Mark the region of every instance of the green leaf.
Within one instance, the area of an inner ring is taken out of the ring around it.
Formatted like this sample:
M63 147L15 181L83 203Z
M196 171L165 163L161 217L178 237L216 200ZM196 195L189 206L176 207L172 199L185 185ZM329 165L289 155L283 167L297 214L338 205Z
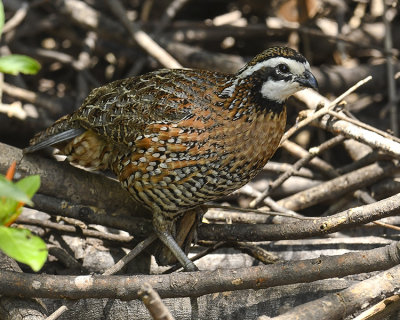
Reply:
M22 208L17 209L18 205L18 202L12 199L7 198L4 200L0 201L0 225L4 225L9 222L12 217L16 214L18 216L21 212Z
M20 262L29 265L35 272L39 271L47 260L47 248L45 242L40 238L34 235L32 235L30 231L25 229L7 228L9 227L0 226L0 250L12 258Z
M19 202L23 202L28 204L30 205L34 204L30 201L30 196L29 196L20 188L15 184L8 180L3 176L0 176L0 197L6 197L15 200ZM0 207L1 205L2 204L0 200Z
M40 70L41 66L38 61L25 55L15 54L11 55L0 57L0 71L9 74L16 75L20 72L26 74L36 74Z
M30 198L36 193L40 186L40 176L38 175L31 175L33 176L28 176L16 182L15 185Z
M5 19L4 14L4 9L2 1L0 1L0 36L1 36L3 29Z

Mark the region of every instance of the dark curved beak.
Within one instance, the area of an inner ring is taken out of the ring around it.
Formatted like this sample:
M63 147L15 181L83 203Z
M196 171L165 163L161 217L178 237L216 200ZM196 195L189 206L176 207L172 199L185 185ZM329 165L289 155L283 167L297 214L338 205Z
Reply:
M299 83L304 87L308 88L312 88L316 90L318 90L318 84L316 79L312 73L308 70L306 70L303 74L302 76L297 77L295 81Z

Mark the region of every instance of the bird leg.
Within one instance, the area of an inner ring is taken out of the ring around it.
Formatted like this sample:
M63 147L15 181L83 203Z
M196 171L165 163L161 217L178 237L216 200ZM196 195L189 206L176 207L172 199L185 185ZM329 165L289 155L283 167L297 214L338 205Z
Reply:
M179 247L187 254L191 245L195 232L197 225L198 218L197 209L191 209L178 216L174 223L173 228L171 228L171 233ZM163 244L162 247L158 250L157 255L157 259L162 265L167 264L173 264L177 262L176 256L165 246Z
M172 253L180 263L186 271L198 271L198 269L195 265L187 256L172 236L170 230L172 229L168 227L174 222L166 219L162 214L154 214L153 219L153 226L156 233L159 238L164 244Z

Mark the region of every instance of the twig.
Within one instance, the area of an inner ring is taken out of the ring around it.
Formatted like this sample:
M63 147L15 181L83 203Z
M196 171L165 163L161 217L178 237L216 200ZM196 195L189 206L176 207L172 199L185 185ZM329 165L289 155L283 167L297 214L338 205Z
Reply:
M320 319L330 320L341 319L374 302L381 297L390 296L400 290L400 266L396 266L371 278L355 284L344 290L337 293L333 293L324 297L299 306L292 309L288 312L280 316L271 319L278 320L303 319L315 320ZM262 316L258 320L269 319Z
M2 31L4 34L14 29L24 20L26 16L28 11L29 5L27 2L23 2L20 8L15 12L14 16L7 21L4 25Z
M287 239L302 239L302 238L328 234L343 230L383 218L395 215L400 213L400 193L388 198L366 205L348 209L329 217L317 218L313 220L300 220L290 223L278 225L275 224L271 225L264 224L264 225L222 224L204 224L199 226L198 231L199 239L205 239L215 241L273 241Z
M103 275L110 275L115 274L119 271L128 263L133 259L145 249L153 242L157 239L157 235L153 233L148 237L135 246L135 248L133 249L126 255L115 264L104 272Z
M165 11L160 22L156 26L154 31L150 36L159 42L161 33L167 26L172 20L178 12L185 4L189 0L173 0L169 5ZM145 64L148 60L148 56L142 57L138 60L128 72L128 76L136 76L142 69ZM168 51L173 53L173 52L167 48ZM174 52L175 58L177 56ZM165 44L165 47L169 45Z
M141 47L158 61L164 66L170 68L181 68L182 66L167 52L154 41L148 34L134 26L134 24L130 21L126 15L126 11L122 4L119 0L106 0L107 4L117 18L119 18L124 26L129 32L134 39Z
M388 138L386 138L376 133L366 129L360 127L344 120L338 120L331 116L328 114L318 121L314 123L315 125L332 132L336 134L341 134L348 138L351 138L364 143L396 158L400 158L400 143Z
M302 219L303 218L307 219L307 218L300 214L292 210L290 210L279 205L278 205L276 201L269 197L268 197L264 199L264 203L270 210L274 210L275 212L284 213L287 217L292 218L298 218ZM244 194L251 197L256 197L260 195L262 193L257 190L253 188L250 184L247 184L235 192L236 193ZM260 208L261 211L264 208Z
M278 256L262 248L261 247L251 243L241 242L229 242L226 244L247 254L253 258L265 264L270 264L278 262L280 260Z
M383 300L378 303L370 308L366 310L354 318L353 320L378 320L383 319L393 314L400 309L400 295L397 294Z
M83 236L97 238L110 241L114 241L123 242L127 243L133 240L133 236L127 236L119 235L97 231L96 230L84 229L69 225L63 225L49 221L44 220L32 219L19 216L15 223L40 226L44 228L49 228L63 232L76 234L80 232Z
M52 115L59 115L62 110L62 105L57 100L53 98L47 97L43 94L36 93L32 91L17 87L4 82L2 85L2 89L4 93L11 96L19 99L24 100L42 107Z
M146 282L141 287L138 293L139 296L143 302L154 320L174 320L174 318L171 314L167 307L165 306L157 292L153 288L150 284Z
M13 103L9 104L0 103L0 113L6 114L9 117L13 117L17 118L21 120L25 120L27 118L27 114L25 110L22 107L22 103L19 101L14 101Z
M327 162L317 157L315 157L311 159L310 164L312 166L325 175L331 178L336 177L335 171L334 167ZM309 157L309 152L297 144L289 140L287 140L282 143L282 148L283 148L291 154L299 158Z
M226 242L225 241L221 241L216 243L212 243L211 247L208 248L202 251L190 258L191 261L194 262L207 255L217 250L222 247L226 246ZM179 264L177 264L164 271L163 274L169 274L178 270L183 269L183 267ZM199 244L204 246L206 242L209 245L210 242L204 241L200 241Z
M206 206L209 208L213 208L220 209L233 212L238 211L236 212L255 213L264 216L268 215L273 216L280 216L289 217L297 219L304 220L310 219L309 217L305 217L298 215L294 215L290 213L280 212L276 212L268 211L260 209L245 208L241 208L232 206L227 206L221 205L211 204ZM265 197L261 200L264 201Z
M292 164L288 163L283 163L271 161L267 161L269 162L264 166L263 171L270 171L278 173L282 173L288 171L288 170L292 170L294 171L293 175L296 176L311 179L317 179L316 177L317 175L311 170L307 168L303 167L297 170L294 169Z
M317 186L297 193L293 195L278 201L278 204L284 207L295 211L306 208L326 200L336 198L347 193L369 185L397 171L398 167L391 162L384 162L380 163L375 163L368 166L343 175L323 183Z
M161 18L161 20L158 24L154 32L155 37L160 35L160 34L172 20L176 15L181 8L187 3L190 1L188 0L173 0L169 5Z
M55 320L59 318L64 312L68 310L68 307L67 307L64 305L60 307L49 316L45 319L48 320Z
M362 167L364 167L373 163L377 161L388 160L392 159L387 155L377 152L372 151L372 152L367 154L363 157L359 159L358 160L345 165L336 169L336 171L339 175L353 171Z
M314 120L326 114L329 110L333 108L347 96L372 79L373 77L369 76L364 79L358 82L334 100L327 106L325 106L311 115L304 119L294 126L287 131L284 135L281 140L280 145L292 136L295 132L309 124Z
M333 110L329 110L329 114L341 120L344 120L365 129L378 134L384 137L394 141L400 143L400 138L397 137L379 129L360 121L356 119L351 118L346 115L342 113L337 112Z
M390 229L398 231L400 231L400 227L390 224L379 221L374 221L373 223L380 226Z
M48 245L48 250L49 254L55 257L63 264L68 268L72 269L76 269L82 271L86 271L78 261L64 249L56 246L50 245Z
M306 217L290 209L286 208L283 206L282 206L277 202L270 197L266 197L264 200L264 204L266 204L270 209L287 214L289 218L297 218L301 220L308 220L309 218L310 217Z
M392 53L393 49L392 34L392 28L388 16L388 7L386 1L383 1L384 7L383 19L385 28L385 34L384 41L386 60L387 71L388 93L389 98L388 105L390 112L390 119L391 129L396 137L399 133L398 121L397 108L397 99L396 86L394 76L393 56Z
M260 205L265 198L274 190L285 182L288 178L292 176L295 171L298 170L309 162L316 156L321 153L328 149L333 147L342 142L345 138L339 135L323 143L317 147L311 148L307 156L302 158L296 162L290 170L288 170L279 176L277 179L270 183L268 187L255 199L249 204L249 208L254 208Z

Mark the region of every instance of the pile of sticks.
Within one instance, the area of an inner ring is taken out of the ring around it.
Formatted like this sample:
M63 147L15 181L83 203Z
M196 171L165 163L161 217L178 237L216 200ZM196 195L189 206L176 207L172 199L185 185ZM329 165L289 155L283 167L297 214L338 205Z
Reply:
M336 5L307 1L297 1L298 18L289 19L285 5L278 1L261 8L253 1L125 1L83 1L79 0L33 1L8 0L4 2L7 15L0 53L23 53L39 59L43 70L36 76L5 77L0 85L3 101L0 110L0 172L4 173L13 161L17 161L17 178L39 173L43 185L33 199L36 211L25 211L15 225L28 227L45 239L49 245L50 258L42 273L32 274L4 255L0 260L0 315L23 314L25 309L43 319L54 311L50 318L98 319L100 314L108 319L127 318L135 312L135 319L147 319L148 314L139 297L155 319L290 319L342 319L357 314L357 319L383 319L384 315L395 314L400 307L398 292L400 288L399 245L400 182L399 177L400 141L398 131L396 81L400 67L394 58L399 54L400 34L396 34L396 1L390 6L380 0L369 6L363 2L338 1ZM49 125L60 116L77 108L92 88L113 80L138 74L160 67L187 67L234 72L259 51L274 44L288 44L301 50L314 66L313 71L321 87L320 93L309 90L297 94L289 103L289 127L281 142L281 148L257 179L218 203L207 204L208 211L197 231L197 244L193 246L191 256L202 271L190 273L175 272L179 267L165 269L154 265L142 251L154 241L150 213L132 200L113 178L88 172L37 154L24 156L21 149L33 134ZM338 28L336 33L328 32L332 23ZM134 249L127 257L122 249ZM119 275L123 270L136 275Z

